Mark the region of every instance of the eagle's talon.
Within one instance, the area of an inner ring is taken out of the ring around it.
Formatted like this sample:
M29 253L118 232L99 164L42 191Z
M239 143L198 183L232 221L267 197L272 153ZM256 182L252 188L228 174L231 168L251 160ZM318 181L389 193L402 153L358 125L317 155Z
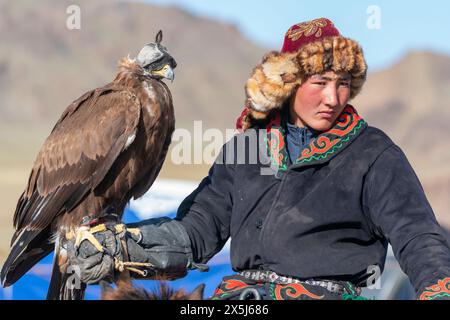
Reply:
M90 242L99 252L103 252L106 250L94 236L93 233L91 233L89 229L84 227L81 227L76 233L76 238L74 246L75 250L79 250L78 249L83 241L86 240Z

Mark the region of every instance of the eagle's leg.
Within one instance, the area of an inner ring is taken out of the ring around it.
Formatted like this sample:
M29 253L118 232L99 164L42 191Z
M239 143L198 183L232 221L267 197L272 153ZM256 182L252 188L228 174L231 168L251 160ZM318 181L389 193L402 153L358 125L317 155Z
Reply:
M91 227L87 225L83 225L77 229L74 236L72 232L66 235L66 239L72 239L75 235L75 240L74 247L76 251L81 244L82 241L86 240L90 242L99 252L104 252L105 249L95 237L93 234L98 232L102 232L106 230L106 227L104 223ZM124 232L126 231L140 236L139 229L135 228L125 229L125 225L121 224L115 225L116 233Z
M150 268L154 266L150 263L136 262L129 261L129 256L125 236L126 232L133 234L139 237L142 236L138 228L127 228L125 224L116 224L115 227L116 233L121 235L120 238L120 243L123 255L121 260L116 257L115 260L115 269L120 272L119 280L131 280L130 272L136 273L145 278L147 275L147 270L142 270L138 267Z
M66 239L70 240L71 239L75 238L74 248L77 250L83 241L86 240L92 244L99 252L104 252L105 249L95 237L94 234L95 233L106 230L105 224L101 224L92 228L87 226L82 226L77 229L75 233L70 233L66 234Z
M99 252L103 252L104 248L94 236L92 232L88 229L83 230L84 226L77 231L76 236L75 244L74 245L76 250L78 249L82 241L86 240L90 242Z

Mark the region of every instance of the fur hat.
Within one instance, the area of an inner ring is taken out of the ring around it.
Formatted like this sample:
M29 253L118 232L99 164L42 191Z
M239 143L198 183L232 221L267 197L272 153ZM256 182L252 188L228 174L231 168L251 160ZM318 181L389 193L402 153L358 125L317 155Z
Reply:
M281 108L284 103L309 76L329 71L340 72L348 72L351 76L351 90L350 99L354 98L360 91L366 79L367 68L362 49L356 41L343 37L329 19L321 18L294 25L286 32L281 52L272 51L264 56L261 63L256 66L245 87L246 95L245 109L236 124L238 128L244 130L251 127L260 122L266 121L274 111Z

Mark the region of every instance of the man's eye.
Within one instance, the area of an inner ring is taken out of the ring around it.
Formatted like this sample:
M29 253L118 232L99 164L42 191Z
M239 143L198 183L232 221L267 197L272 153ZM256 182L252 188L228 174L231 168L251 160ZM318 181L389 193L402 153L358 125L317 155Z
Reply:
M350 83L348 82L341 82L340 85L345 87L349 87L350 85Z
M326 82L314 82L314 84L321 85L326 85Z

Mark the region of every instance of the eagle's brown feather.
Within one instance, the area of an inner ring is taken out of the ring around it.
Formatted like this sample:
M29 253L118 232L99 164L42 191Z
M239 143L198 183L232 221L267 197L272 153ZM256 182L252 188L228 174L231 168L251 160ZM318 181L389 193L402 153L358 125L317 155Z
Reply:
M36 192L38 196L35 202L39 205L42 201L50 200L46 206L49 210L36 211L36 206L31 203L30 210L16 212L15 221L17 221L16 228L19 233L24 226L35 229L41 229L47 227L49 219L53 220L56 214L71 208L66 207L68 198L62 198L56 195L70 194L82 186L82 194L93 191L102 180L124 148L128 137L136 131L140 113L140 106L130 93L123 91L108 91L106 95L100 93L94 104L87 100L73 113L60 122L47 139L38 155L33 167L31 183L27 188L28 192L24 201L31 202L31 196Z
M38 154L29 177L28 184L18 202L14 217L15 234L13 235L11 252L2 270L2 279L5 285L11 285L41 258L50 252L54 246L51 242L53 238L63 239L67 231L75 229L82 223L83 216L92 215L99 216L108 211L113 211L121 217L126 204L132 197L137 198L147 191L157 176L165 158L174 128L174 113L170 91L164 83L144 76L142 67L133 61L125 58L119 62L119 71L113 82L103 87L87 92L68 106L54 127Z

